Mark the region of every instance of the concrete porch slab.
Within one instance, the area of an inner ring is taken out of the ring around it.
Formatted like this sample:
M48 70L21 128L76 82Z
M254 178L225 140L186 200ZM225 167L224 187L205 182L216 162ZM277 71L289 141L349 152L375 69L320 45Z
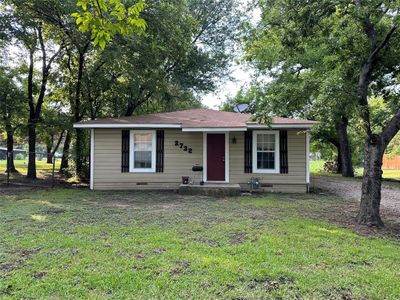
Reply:
M239 196L241 192L241 188L239 184L232 184L220 183L222 184L214 183L204 184L206 185L199 185L181 184L178 190L178 194L195 195L216 196L220 197L229 196Z

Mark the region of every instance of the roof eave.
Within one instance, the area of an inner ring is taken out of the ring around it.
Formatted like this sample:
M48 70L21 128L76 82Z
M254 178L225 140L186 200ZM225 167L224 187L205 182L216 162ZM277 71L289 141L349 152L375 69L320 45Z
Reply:
M182 129L183 132L196 132L229 131L247 131L247 129L310 129L314 124L273 124L269 125L255 124L239 127L184 127L180 124L118 124L112 123L106 124L76 123L72 126L75 128L88 129L120 129L149 128L172 129Z
M182 128L181 124L118 124L114 123L104 124L92 124L76 123L72 126L75 128L90 129L110 129L135 128Z
M286 123L284 124L280 124L262 125L260 124L248 125L247 128L252 129L269 129L267 128L276 129L311 129L314 124L294 124Z
M247 127L245 126L241 127L183 127L182 130L184 132L220 132L239 131L247 131Z

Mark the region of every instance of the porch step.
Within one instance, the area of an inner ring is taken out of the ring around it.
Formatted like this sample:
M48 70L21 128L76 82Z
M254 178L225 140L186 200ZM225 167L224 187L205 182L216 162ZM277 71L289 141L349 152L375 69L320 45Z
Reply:
M194 195L217 196L217 197L230 196L239 196L241 192L241 188L239 184L206 184L204 185L199 185L181 184L178 190L178 194Z

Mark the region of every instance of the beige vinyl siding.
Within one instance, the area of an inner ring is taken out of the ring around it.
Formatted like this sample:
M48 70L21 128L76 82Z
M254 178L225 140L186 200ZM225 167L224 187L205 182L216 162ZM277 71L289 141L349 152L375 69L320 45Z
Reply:
M192 166L195 164L202 164L203 159L202 140L203 142L202 133L184 133L180 130L176 129L165 129L164 152L164 173L121 173L121 129L95 129L95 142L94 177L94 189L153 189L178 188L182 176L192 176ZM185 152L180 148L175 146L175 140L182 142L192 149L192 153Z
M244 173L244 132L230 132L230 141L235 135L237 142L234 144L230 143L230 183L238 183L243 187L247 187L247 184L251 177L257 177L265 187L263 189L267 191L282 192L305 192L307 187L306 180L306 135L304 131L294 130L288 130L288 166L289 170L288 174L275 174L253 173Z
M125 189L175 189L179 187L182 176L193 176L191 169L194 164L203 164L203 132L183 132L179 129L165 129L164 152L164 173L121 173L121 129L94 129L94 189L106 189L110 190ZM256 173L250 174L244 173L244 132L229 132L229 183L238 183L244 188L248 187L247 183L251 177L258 177L265 186L263 190L278 192L306 192L306 138L304 132L297 130L288 130L288 158L289 174L264 174ZM175 146L175 139L193 149L192 155ZM232 144L232 139L235 135L237 142Z

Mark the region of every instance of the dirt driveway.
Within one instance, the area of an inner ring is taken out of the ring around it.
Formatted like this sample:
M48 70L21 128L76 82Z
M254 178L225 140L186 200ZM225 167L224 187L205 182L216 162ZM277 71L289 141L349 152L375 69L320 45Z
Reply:
M343 198L348 198L353 199L359 201L361 196L361 179L353 178L348 179L348 178L324 176L313 176L311 180L311 186L325 192L339 196ZM394 183L383 183L382 188L382 198L381 207L385 209L395 213L400 214L400 184Z

